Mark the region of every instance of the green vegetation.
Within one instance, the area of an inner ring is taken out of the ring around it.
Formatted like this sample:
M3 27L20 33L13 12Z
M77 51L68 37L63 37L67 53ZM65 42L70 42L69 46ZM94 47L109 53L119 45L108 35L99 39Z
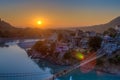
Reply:
M65 53L64 58L65 59L70 59L72 55L71 55L70 51L69 51Z
M118 65L119 64L120 66L120 55L116 55L115 57L109 59L109 61L110 63Z
M3 30L0 30L0 37L5 38L18 38L16 37L23 38L27 38L32 37L33 38L42 36L41 35L41 30L39 29L33 29L27 28L23 29L19 28L21 29L17 28L14 28L16 29Z
M101 46L102 38L97 36L93 37L91 37L88 42L88 45L91 50L97 51Z
M97 58L97 65L99 66L103 66L104 63L103 58L99 58L98 60Z
M74 64L77 62L79 62L79 61L76 57L75 59L75 54L73 57L72 52L71 50L66 52L63 56L60 55L61 53L55 51L56 45L55 43L46 44L50 42L46 41L38 41L32 48L31 50L34 51L36 51L38 55L40 54L42 58L48 59L48 60L53 62L54 63L63 65Z
M108 30L104 31L104 35L108 34L109 36L114 37L116 36L117 32L114 28L109 28Z
M46 44L46 41L39 41L31 48L33 49L38 52L39 52L43 55L46 55L48 51L48 48Z

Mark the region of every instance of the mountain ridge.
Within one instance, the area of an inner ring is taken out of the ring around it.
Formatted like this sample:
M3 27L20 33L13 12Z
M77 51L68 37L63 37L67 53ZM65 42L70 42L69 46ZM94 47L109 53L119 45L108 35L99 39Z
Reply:
M83 30L84 31L95 31L101 33L102 33L109 28L115 28L115 26L120 25L120 16L119 16L115 18L108 22L109 23L104 24L96 25L85 27L80 27L79 29Z
M120 16L119 16L115 18L108 22L109 23L96 25L84 27L77 27L77 29L80 29L84 31L95 31L99 33L102 33L109 28L113 28L118 25L120 25ZM0 19L0 30L6 30L17 29L19 29L13 26L7 22L4 21ZM75 28L74 27L74 29L75 29Z
M0 19L0 30L7 30L14 29L16 28L9 23Z

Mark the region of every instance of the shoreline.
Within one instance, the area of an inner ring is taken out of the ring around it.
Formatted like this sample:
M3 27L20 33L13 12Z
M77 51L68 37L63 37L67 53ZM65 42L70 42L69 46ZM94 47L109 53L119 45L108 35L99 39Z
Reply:
M27 38L21 38L23 37L19 38L1 38L0 36L0 40L19 40L30 39L40 39L40 37L38 38L29 38L31 37Z
M105 73L113 75L120 75L120 72L119 71L117 72L112 71L111 69L111 71L101 67L97 67L96 66L95 71L99 71L101 73ZM101 68L102 68L102 69L101 70Z
M59 60L53 60L51 57L45 58L47 56L43 56L39 54L36 52L32 52L28 50L27 49L27 53L30 58L31 56L31 59L41 59L51 63L51 64L63 66L71 66L71 64L69 62L68 64L60 62ZM33 53L34 53L34 54L33 55Z
M119 70L116 70L115 72L114 68L112 67L106 68L104 66L100 66L96 65L95 69L93 70L98 71L101 73L105 73L115 75L120 75L120 74ZM76 65L74 64L70 65L72 64L67 64L61 63L63 64L55 62L49 58L47 58L47 59L42 56L39 55L39 57L31 57L31 59L35 59L33 60L38 59L44 60L48 62L49 62L54 65L65 66L71 66L69 67ZM29 55L31 54L27 52L28 56ZM112 68L113 68L114 69L110 69ZM32 52L32 54L33 54L33 53ZM41 60L39 60L39 61L40 61Z

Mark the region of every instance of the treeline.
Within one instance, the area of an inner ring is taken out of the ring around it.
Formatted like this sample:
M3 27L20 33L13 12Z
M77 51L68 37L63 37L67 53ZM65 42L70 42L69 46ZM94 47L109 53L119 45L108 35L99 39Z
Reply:
M0 29L0 37L3 38L34 38L41 37L41 34L45 33L44 32L44 31L39 29L25 28L14 28L16 29L12 29L6 30Z

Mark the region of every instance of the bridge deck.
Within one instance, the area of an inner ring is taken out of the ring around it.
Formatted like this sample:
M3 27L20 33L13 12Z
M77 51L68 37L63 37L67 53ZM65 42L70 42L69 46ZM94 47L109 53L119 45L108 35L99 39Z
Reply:
M94 56L94 54L88 58L80 64L75 65L66 70L63 70L55 74L49 78L45 80L53 80L58 77L60 77L64 75L69 73L70 72L71 72L76 69L92 61L101 57L105 55L105 53L104 49L101 49L97 51L96 54L98 55Z

